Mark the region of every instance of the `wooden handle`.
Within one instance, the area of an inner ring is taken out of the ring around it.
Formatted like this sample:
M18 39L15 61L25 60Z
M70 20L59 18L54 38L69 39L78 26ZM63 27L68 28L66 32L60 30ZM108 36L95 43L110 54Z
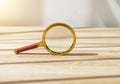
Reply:
M13 51L17 54L18 54L24 51L29 50L36 48L37 48L39 43L35 43L35 44L30 45L16 49Z

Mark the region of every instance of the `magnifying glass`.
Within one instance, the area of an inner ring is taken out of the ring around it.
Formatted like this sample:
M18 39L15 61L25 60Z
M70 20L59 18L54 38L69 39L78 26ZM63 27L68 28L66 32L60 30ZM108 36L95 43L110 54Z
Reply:
M68 54L75 46L76 42L76 36L74 31L69 25L62 23L55 23L51 25L43 32L42 41L37 43L33 44L23 47L19 48L14 50L15 53L18 54L24 51L32 49L39 47L44 47L50 54L55 55L56 55L60 56Z

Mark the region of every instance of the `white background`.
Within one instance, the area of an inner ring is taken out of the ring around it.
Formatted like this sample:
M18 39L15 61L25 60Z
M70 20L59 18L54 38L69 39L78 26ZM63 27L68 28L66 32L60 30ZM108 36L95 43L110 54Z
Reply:
M120 26L120 0L44 0L44 4L45 10L44 17L45 15L44 25L47 25L54 22L60 22L58 21L64 22L76 27L87 27L91 26L98 27L102 27L106 26L111 27L116 26L116 27Z
M74 27L106 27L104 26L110 27L114 27L112 26L119 27L120 25L120 0L0 0L0 26L47 26L52 23L57 22L63 22L68 24Z

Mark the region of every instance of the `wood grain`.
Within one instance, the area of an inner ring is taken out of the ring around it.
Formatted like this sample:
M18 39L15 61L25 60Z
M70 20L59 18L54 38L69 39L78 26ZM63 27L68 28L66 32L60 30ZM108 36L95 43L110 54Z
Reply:
M59 56L61 57L51 55L43 48L38 48L33 50L27 51L18 55L14 55L13 49L33 43L39 42L41 39L43 31L42 28L38 27L0 27L0 80L0 84L57 84L55 83L62 84L105 84L103 83L110 84L120 84L120 29L118 28L78 28L74 29L76 33L77 39L77 43L75 48L71 53L66 56Z

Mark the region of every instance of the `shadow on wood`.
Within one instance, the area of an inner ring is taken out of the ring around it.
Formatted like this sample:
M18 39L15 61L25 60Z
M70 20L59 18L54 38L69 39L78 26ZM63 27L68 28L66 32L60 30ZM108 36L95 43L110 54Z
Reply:
M57 60L43 61L35 61L21 62L12 62L0 63L0 65L7 65L20 64L34 64L47 63L53 63L66 62L74 62L87 61L99 61L112 60L120 60L120 58L97 58L93 59L85 59L71 60Z
M86 80L90 79L88 80L97 79L101 79L114 78L120 78L120 75L104 75L102 76L96 76L82 77L75 77L71 78L73 77L67 78L59 78L51 79L47 79L33 80L25 80L15 81L1 82L0 83L1 84L12 84L21 83L19 84L26 83L35 83L48 82L53 82L66 81L79 80Z

